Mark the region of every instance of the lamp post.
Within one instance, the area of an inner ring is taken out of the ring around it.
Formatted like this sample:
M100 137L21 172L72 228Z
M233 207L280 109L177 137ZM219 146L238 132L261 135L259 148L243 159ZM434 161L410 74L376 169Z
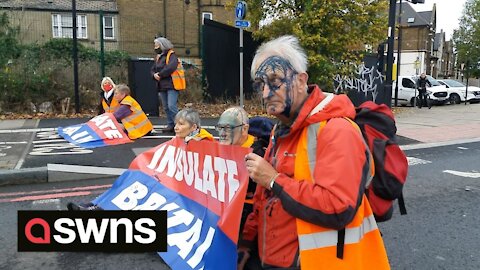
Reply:
M390 0L389 12L388 23L388 38L387 42L388 46L387 57L386 80L384 87L384 91L385 95L384 101L387 106L391 107L392 80L393 60L394 43L395 25L396 1L397 0Z
M384 87L385 95L385 100L384 100L389 107L391 106L391 102L392 86L393 82L392 78L393 62L394 40L395 27L396 5L396 0L390 0L389 5L388 32L388 40L387 42L388 46L387 57L386 80ZM401 44L401 36L399 31L398 48L397 71L397 77L400 70L400 58L401 50L400 52ZM398 103L398 76L396 80L395 97L395 107ZM425 2L425 0L405 0L415 4L421 4ZM401 16L399 13L399 28L400 26ZM401 14L401 10L402 0L400 0L400 12Z
M399 79L398 81L401 66L400 63L401 63L401 59L402 33L401 23L402 11L402 0L399 1L399 6L398 25L398 30L397 51L397 65L396 78L395 95L394 106L398 108L398 93Z

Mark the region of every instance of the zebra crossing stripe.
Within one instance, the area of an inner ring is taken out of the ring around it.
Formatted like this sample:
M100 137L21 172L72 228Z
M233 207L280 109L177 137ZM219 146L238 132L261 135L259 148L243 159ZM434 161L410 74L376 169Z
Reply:
M418 158L412 157L407 157L407 159L409 166L418 165L433 163L430 161Z

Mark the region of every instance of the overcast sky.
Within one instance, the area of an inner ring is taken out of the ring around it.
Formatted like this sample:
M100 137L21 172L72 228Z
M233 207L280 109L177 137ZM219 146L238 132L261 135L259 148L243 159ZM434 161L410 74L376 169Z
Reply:
M425 4L412 4L415 10L419 11L423 11L432 10L434 2L436 5L437 15L437 19L436 32L438 33L442 28L446 35L446 39L450 41L453 30L458 28L459 22L459 18L461 17L466 0L425 0Z

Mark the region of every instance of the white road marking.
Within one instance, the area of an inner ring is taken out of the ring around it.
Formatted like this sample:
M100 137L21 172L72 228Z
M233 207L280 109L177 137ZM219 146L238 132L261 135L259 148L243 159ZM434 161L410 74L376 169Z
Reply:
M61 142L66 142L66 140L64 139L52 139L46 140L45 139L41 140L33 141L34 144L41 143L46 143Z
M32 202L33 205L42 204L46 204L55 203L57 204L61 201L58 199L46 199L42 200L37 200Z
M458 149L464 150L468 150L470 148L462 147L458 147Z
M35 132L54 131L58 130L56 129L58 128L32 128L30 129L18 129L4 130L0 130L0 133L18 133Z
M425 164L433 163L430 161L421 159L413 157L407 157L407 159L409 166Z
M72 165L58 164L54 164L48 163L47 166L47 171L68 172L75 173L94 174L117 175L121 175L126 169L119 168L105 167L88 166Z
M480 178L480 173L478 172L465 172L450 170L444 170L443 172L451 174L458 176L472 178Z
M26 144L29 142L25 141L21 141L19 142L0 142L0 145L13 144Z
M31 135L27 145L26 146L22 154L17 162L16 166L13 168L16 170L20 169L25 161L27 155L33 140L35 138L36 132L33 132ZM40 121L38 118L35 123L35 127L38 127L38 125Z

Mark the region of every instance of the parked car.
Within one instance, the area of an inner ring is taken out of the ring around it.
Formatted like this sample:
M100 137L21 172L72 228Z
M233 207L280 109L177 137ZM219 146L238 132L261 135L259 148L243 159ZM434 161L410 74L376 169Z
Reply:
M466 85L460 82L450 79L443 79L437 81L446 87L449 95L449 99L451 103L459 104L459 103L467 101L471 103L476 103L480 102L480 88L473 86L468 86L468 94L467 91Z
M398 104L404 106L409 105L413 106L415 101L415 97L418 96L418 90L416 90L416 83L419 76L415 75L411 76L398 76L399 83L398 90ZM427 92L433 104L444 104L448 101L448 93L445 85L440 84L437 80L427 74L427 78L432 86L427 88ZM392 87L392 103L394 103L395 95L396 82L394 80Z

